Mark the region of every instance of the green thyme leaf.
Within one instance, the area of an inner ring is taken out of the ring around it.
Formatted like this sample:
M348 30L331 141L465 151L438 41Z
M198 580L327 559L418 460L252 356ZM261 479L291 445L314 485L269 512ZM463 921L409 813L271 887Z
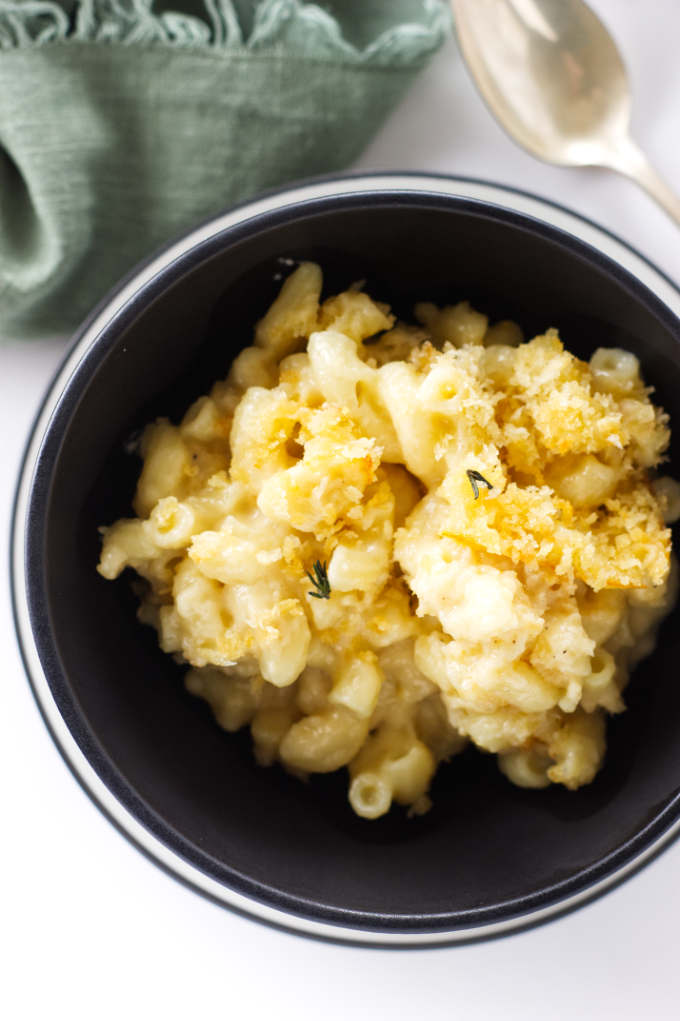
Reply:
M492 489L493 485L477 471L468 469L466 472L472 488L475 500L477 500L479 496L479 485L480 483L486 486L488 490Z
M331 589L327 573L327 566L326 562L322 563L317 560L313 566L313 573L305 572L310 581L317 591L309 591L308 594L312 597L322 599L330 599Z

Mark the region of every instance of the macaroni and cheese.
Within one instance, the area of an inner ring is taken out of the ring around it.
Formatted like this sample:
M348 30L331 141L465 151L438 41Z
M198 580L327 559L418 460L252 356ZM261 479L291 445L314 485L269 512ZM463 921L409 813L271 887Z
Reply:
M656 627L674 597L669 522L680 510L680 486L666 478L650 481L669 443L667 416L651 403L632 353L600 347L587 363L566 352L554 328L526 343L518 326L505 320L494 325L464 302L451 307L416 305L417 326L402 323L358 286L322 301L321 268L304 262L293 272L225 379L193 403L178 425L162 418L147 426L141 441L142 468L131 517L104 528L99 573L111 580L129 566L146 581L138 617L157 630L161 648L189 666L185 687L208 702L219 725L231 732L249 725L258 763L280 762L296 776L348 767L350 804L364 818L383 816L394 802L423 813L435 769L470 743L497 756L500 769L515 784L536 788L559 782L572 790L592 780L604 759L606 714L624 709L622 693L634 663L653 648Z

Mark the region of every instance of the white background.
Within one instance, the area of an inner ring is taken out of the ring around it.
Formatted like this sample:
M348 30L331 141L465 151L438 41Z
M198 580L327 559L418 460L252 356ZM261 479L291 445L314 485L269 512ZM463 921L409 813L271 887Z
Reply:
M0 952L0 1013L7 1019L265 1018L325 1021L395 1017L439 1019L624 1019L680 1017L678 969L680 890L680 842L631 880L596 903L541 928L495 942L460 948L401 952L336 947L281 934L232 915L183 888L144 859L108 824L73 781L46 733L31 698L16 651L6 586L0 587L0 639L4 655L0 704L0 770L3 804L1 929L6 945ZM680 278L680 231L634 185L603 171L557 169L538 163L515 147L496 125L471 87L452 41L434 60L357 165L359 169L426 169L490 178L554 198L617 231L676 279ZM667 178L680 192L680 4L675 0L596 0L592 3L612 29L626 57L634 85L634 134ZM11 493L22 446L36 405L65 346L61 337L21 344L6 336L0 351L0 534L7 534Z

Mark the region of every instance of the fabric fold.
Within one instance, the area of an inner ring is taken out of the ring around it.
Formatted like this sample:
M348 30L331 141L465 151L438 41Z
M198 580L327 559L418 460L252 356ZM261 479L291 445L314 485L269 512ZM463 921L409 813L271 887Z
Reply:
M180 0L175 10L146 0L0 0L0 323L3 333L15 336L70 330L134 263L193 224L261 190L300 178L345 167L356 158L450 28L446 0L329 0L325 7L296 0Z

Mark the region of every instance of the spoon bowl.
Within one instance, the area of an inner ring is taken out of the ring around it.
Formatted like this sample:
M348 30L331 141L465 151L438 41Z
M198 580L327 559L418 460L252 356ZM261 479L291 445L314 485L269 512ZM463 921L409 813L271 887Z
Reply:
M643 153L630 136L631 95L626 69L620 53L607 28L583 0L452 0L461 50L471 74L489 107L508 134L534 156L561 166L604 166L635 179L680 225L680 201L652 167Z

